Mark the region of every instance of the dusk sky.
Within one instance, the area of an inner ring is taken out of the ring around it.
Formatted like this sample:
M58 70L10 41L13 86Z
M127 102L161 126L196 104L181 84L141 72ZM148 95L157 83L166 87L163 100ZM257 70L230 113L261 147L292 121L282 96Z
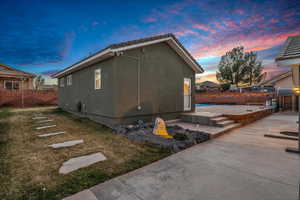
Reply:
M76 0L39 0L1 0L0 5L0 62L25 71L47 75L62 69L98 50L110 44L165 33L173 33L192 54L204 69L205 73L201 75L202 80L214 80L216 70L221 55L239 45L243 45L247 51L256 51L263 62L264 71L275 73L283 69L276 66L274 59L283 43L288 36L300 34L300 0L273 0L269 1L231 0L226 1L194 0L173 1L169 0L159 1L152 0L147 1L139 0L126 1Z

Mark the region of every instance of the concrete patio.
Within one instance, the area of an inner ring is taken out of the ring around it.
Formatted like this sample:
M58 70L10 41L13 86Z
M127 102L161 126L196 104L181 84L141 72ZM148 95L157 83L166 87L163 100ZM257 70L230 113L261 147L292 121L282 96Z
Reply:
M212 115L216 115L214 116L226 114L235 115L241 115L246 114L250 112L254 112L263 110L267 109L263 106L257 106L249 105L251 106L245 105L213 105L209 106L204 106L196 107L196 112L206 113L210 113Z
M300 156L296 154L287 153L283 150L287 146L292 146L296 147L298 141L284 140L264 137L263 135L267 133L276 133L283 130L297 131L297 115L288 113L279 113L270 116L251 124L235 130L230 133L207 142L198 145L147 166L93 187L67 198L69 200L81 199L90 200L171 200L197 200L201 199L210 200L252 200L256 199L273 200L296 200L298 191L300 174Z

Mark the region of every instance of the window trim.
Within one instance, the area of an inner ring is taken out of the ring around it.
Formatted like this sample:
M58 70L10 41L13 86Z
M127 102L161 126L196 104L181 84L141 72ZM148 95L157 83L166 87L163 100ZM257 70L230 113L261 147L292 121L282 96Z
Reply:
M102 89L102 70L100 67L98 70L97 68L94 72L94 89L97 90ZM97 86L97 81L100 81L100 86L98 89ZM100 74L100 78L96 78L96 74L99 73Z
M20 81L16 80L4 80L4 84L3 85L4 89L10 90L20 90ZM11 83L11 88L9 89L6 87L6 83L9 82ZM15 85L18 84L18 88L15 88Z
M72 75L68 75L67 78L67 86L71 86L72 84Z
M59 82L59 86L62 87L64 87L65 86L64 81L64 77L61 77Z

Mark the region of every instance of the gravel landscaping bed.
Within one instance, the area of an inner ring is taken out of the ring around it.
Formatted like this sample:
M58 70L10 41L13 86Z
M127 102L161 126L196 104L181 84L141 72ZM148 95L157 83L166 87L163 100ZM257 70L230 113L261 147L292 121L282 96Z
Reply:
M146 142L160 147L168 150L172 152L177 152L192 146L199 143L209 140L209 134L207 133L194 131L182 128L178 126L167 126L168 133L174 138L167 139L152 133L154 127L154 123L144 123L141 121L134 125L120 125L113 128L113 132L124 135L129 139L133 141L142 142Z

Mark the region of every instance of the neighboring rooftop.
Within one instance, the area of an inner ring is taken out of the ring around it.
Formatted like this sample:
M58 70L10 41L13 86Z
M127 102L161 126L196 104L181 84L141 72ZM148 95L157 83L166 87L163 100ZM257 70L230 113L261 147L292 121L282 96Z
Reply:
M300 35L295 35L297 36L292 36L288 37L284 45L284 46L278 55L275 60L277 61L289 59L295 59L300 58Z
M206 87L210 87L215 88L216 87L220 87L220 85L214 82L210 81L203 81L205 82L197 83L197 85Z
M194 71L201 74L204 70L202 68L192 56L177 39L173 34L169 33L167 34L153 36L129 41L110 45L105 48L74 64L52 75L52 77L57 78L69 73L76 71L82 68L90 65L94 62L98 62L103 59L117 55L118 52L126 50L140 47L152 44L163 42L167 42L170 46L172 48L181 56Z
M292 76L292 71L290 70L286 71L284 71L284 72L274 76L269 79L264 81L259 84L259 85L270 86L274 85L276 82L288 77Z
M3 77L32 77L32 78L36 76L36 75L30 73L15 69L15 68L5 65L0 63L0 76Z

